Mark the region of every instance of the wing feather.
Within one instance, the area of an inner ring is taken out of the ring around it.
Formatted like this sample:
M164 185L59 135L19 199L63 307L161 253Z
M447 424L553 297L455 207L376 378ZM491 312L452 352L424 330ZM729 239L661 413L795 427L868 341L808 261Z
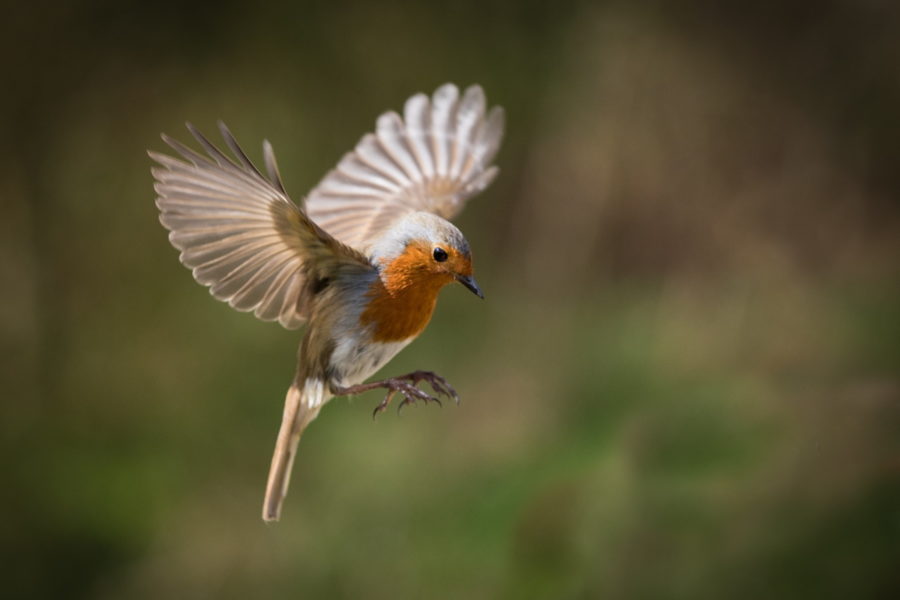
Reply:
M277 188L282 194L287 195L280 173L274 153L273 147L268 140L263 140L264 160L269 178L270 181L275 184Z
M453 136L452 124L455 117L457 100L459 95L458 90L455 86L445 85L436 90L432 98L431 127L432 135L430 136L431 150L435 163L435 170L437 175L444 177L448 176L451 157L450 153Z
M417 94L407 101L405 107L406 140L411 150L417 169L415 175L426 179L434 177L435 173L428 139L431 135L430 104L428 97L423 94Z
M309 217L325 230L347 245L364 251L390 225L409 211L428 211L449 219L459 214L467 199L484 190L499 172L491 163L499 148L504 128L504 111L499 106L487 111L484 93L480 86L471 86L461 95L456 85L444 84L430 97L418 93L406 101L402 117L392 110L377 118L375 132L364 135L353 151L344 156L338 164L308 195L305 205Z
M225 154L189 123L188 128L205 152L205 156L167 135L161 136L184 160L151 151L149 155L161 166L152 168L161 223L170 231L169 240L181 253L180 259L200 283L209 287L213 296L240 311L251 311L262 320L276 320L286 328L296 328L306 320L311 293L307 283L330 275L343 268L364 270L373 268L361 254L339 242L314 223L287 197L271 145L264 141L263 148L267 177L254 165L225 125L219 122L220 132L234 159Z

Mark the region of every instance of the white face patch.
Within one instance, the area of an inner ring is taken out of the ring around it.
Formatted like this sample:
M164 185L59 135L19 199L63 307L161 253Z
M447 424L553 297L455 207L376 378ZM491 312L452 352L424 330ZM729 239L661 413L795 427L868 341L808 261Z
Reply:
M425 212L415 212L407 215L392 225L386 233L369 248L370 257L373 263L377 265L390 261L403 253L409 243L413 241L424 241L430 245L456 249L460 253L468 255L470 251L468 243L461 231L448 221L434 214Z

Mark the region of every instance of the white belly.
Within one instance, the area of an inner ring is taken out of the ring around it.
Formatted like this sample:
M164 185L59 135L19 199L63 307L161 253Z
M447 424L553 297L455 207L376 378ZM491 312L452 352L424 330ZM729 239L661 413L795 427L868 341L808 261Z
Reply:
M335 371L335 383L342 387L352 386L363 382L378 371L400 351L415 338L410 338L397 342L391 342L383 343L364 340L368 335L347 336L336 346L330 361Z

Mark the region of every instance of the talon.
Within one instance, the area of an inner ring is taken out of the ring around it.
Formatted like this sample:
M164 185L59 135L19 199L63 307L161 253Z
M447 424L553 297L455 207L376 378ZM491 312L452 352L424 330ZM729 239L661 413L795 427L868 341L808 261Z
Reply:
M385 410L396 392L395 390L389 389L385 397L375 408L373 412L373 419L375 419L379 413Z
M440 405L440 401L423 391L419 389L412 384L403 382L401 391L404 395L404 399L398 406L398 415L404 406L411 404L415 404L417 400L421 400L427 404L430 401L438 402Z
M416 371L408 376L413 382L426 381L437 394L446 396L452 399L458 404L460 399L457 392L449 383L446 379L433 372L427 371Z
M397 413L399 416L403 408L407 405L412 404L414 405L416 399L408 389L403 391L404 398L398 405L397 409ZM415 387L410 389L415 390Z

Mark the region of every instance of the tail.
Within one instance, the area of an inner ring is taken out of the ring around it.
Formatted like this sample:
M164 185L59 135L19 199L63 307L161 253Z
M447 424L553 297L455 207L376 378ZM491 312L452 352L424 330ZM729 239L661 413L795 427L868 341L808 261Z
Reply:
M262 515L263 521L275 521L279 519L283 501L287 493L292 466L301 434L308 424L316 418L321 407L329 397L326 392L325 384L320 380L308 379L302 382L294 381L287 392L282 422L277 439L268 477Z

